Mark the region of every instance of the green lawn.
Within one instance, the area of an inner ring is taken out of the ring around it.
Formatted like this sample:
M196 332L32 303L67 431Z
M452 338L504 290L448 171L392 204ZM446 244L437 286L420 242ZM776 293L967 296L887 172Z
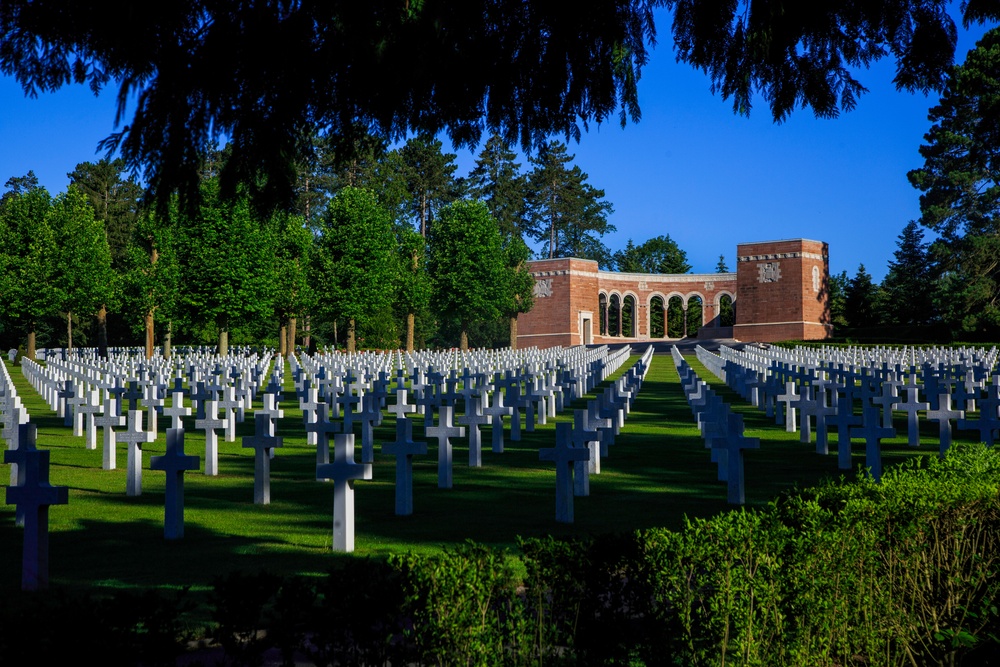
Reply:
M16 368L7 366L38 430L38 447L51 450L51 483L69 487L70 505L50 508L50 576L53 587L205 587L215 576L235 570L322 574L339 558L379 555L408 550L431 552L469 540L501 546L513 545L517 536L569 536L626 531L657 526L679 528L687 517L706 517L727 509L725 484L719 482L682 394L670 356L656 356L632 412L599 474L591 479L591 496L575 499L575 524L555 523L555 475L552 463L538 461L538 449L554 445L553 421L515 443L507 441L504 454L489 453L490 429L483 428L483 468L469 469L463 440L456 441L453 490L437 489L436 440L429 443L429 454L414 460L414 515L407 517L394 516L395 459L376 452L373 480L356 482L356 556L332 554L332 484L315 481L315 448L306 445L300 410L286 399L278 431L285 441L272 462L271 505L253 505L253 452L236 443L220 442L219 476L210 478L197 471L185 474L185 537L172 543L163 540L163 473L148 469L150 455L164 453L166 419L160 419L160 439L145 448L141 497L125 496L125 448L119 447L117 471L101 470L101 445L89 452L33 391ZM813 444L799 444L799 433L789 434L715 381L714 385L745 418L747 435L760 438L761 448L746 452L746 494L748 506L762 506L784 489L812 484L825 476L839 476L836 454L817 456ZM0 504L0 590L16 590L20 587L21 530L14 526L14 506ZM885 466L912 455L936 452L936 443L914 450L906 446L905 423L900 415L896 422L900 437L883 445ZM186 453L204 455L204 438L187 419ZM376 433L377 443L395 439L391 417ZM689 361L702 378L715 380L692 356ZM855 465L863 463L863 444L855 443ZM250 413L238 436L253 432ZM0 464L0 480L9 480L9 466ZM414 427L414 440L423 436L422 421ZM935 423L924 432L934 443ZM572 420L569 409L558 420Z

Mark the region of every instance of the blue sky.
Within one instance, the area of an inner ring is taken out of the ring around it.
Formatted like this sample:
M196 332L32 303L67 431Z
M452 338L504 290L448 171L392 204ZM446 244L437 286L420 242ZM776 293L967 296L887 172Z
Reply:
M711 94L706 75L676 61L670 46L669 24L658 22L660 40L638 85L643 119L622 129L616 120L586 132L579 143L569 142L570 150L594 187L601 188L616 210L610 220L618 229L603 240L613 250L623 247L630 237L637 243L661 234L669 234L687 254L695 272L714 272L720 253L734 269L736 243L801 237L826 241L830 246L831 272L854 275L860 263L879 281L884 275L903 226L919 216L918 192L907 183L906 172L923 164L917 150L930 126L926 113L938 97L898 92L891 86L894 64L886 59L858 76L869 90L856 109L832 120L815 119L810 110L798 110L782 125L773 124L766 104L759 102L749 118L733 115L731 103ZM114 130L114 89L96 99L85 86L74 86L33 99L26 98L12 78L0 77L0 183L32 169L51 193L65 191L68 173L80 162L98 160L97 143ZM960 29L957 57L960 62L985 28ZM465 175L474 165L475 152L457 151L460 174Z

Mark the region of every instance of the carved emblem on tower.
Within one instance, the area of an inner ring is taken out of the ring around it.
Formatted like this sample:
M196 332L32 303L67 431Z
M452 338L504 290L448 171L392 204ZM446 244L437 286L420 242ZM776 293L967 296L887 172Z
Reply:
M536 298L552 297L552 279L540 279L535 282L533 293Z
M758 263L758 272L759 270L758 282L763 283L772 283L776 282L781 278L780 263L778 262L765 262L763 263Z

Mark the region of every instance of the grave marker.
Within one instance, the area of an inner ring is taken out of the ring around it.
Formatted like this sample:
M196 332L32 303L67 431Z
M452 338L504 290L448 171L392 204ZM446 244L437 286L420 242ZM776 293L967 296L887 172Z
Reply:
M24 519L24 540L22 552L22 590L29 591L47 589L49 580L49 536L48 513L50 505L68 504L68 487L52 486L49 482L49 451L35 449L36 425L26 423L20 427L18 449L4 451L4 463L16 463L21 480L18 486L6 487L6 503L16 505L17 511Z
M251 436L243 436L242 441L242 448L253 448L255 453L254 494L254 504L270 504L270 453L272 449L282 447L283 438L270 435L270 418L268 414L257 412L255 416L255 434Z
M544 448L539 451L539 459L545 461L554 461L556 465L556 521L564 523L573 523L574 469L576 461L588 461L590 456L589 449L572 447L572 433L573 425L569 423L556 423L556 446L552 448Z
M360 479L372 479L372 464L360 464L354 462L354 434L335 434L334 462L317 467L317 478L333 479L334 485L333 518L333 550L340 552L353 552L355 532L354 490L354 481Z
M150 457L150 470L161 470L166 473L165 494L164 538L168 540L182 539L184 531L184 472L197 470L200 463L198 457L184 454L184 430L180 428L167 428L166 433L166 455Z
M384 454L396 457L395 513L399 516L407 516L413 514L413 484L412 459L414 455L423 455L427 453L427 442L413 442L412 437L412 422L407 418L397 418L396 425L396 440L392 443L383 444L382 449Z

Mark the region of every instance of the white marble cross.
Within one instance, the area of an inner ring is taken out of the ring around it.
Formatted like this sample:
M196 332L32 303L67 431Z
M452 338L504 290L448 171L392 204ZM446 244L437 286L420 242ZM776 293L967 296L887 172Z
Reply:
M198 456L184 454L184 428L167 428L166 433L166 451L164 455L151 457L150 470L161 470L166 473L165 490L165 506L164 537L168 540L182 539L184 531L184 472L197 470L200 464Z
M104 470L116 470L116 434L114 428L126 427L126 418L117 413L118 405L116 398L110 397L104 401L104 415L95 419L95 426L102 426L103 438L103 461L102 465Z
M504 439L503 434L504 428L503 421L503 417L512 415L513 410L511 407L504 405L504 393L498 386L493 393L493 405L482 410L483 414L491 418L492 444L492 453L503 453L504 447ZM487 400L484 395L484 400Z
M332 479L334 483L333 522L333 551L353 553L355 538L354 481L360 479L368 480L372 478L372 464L362 464L354 462L354 434L335 434L334 459L332 463L317 466L317 478Z
M412 437L412 421L407 418L397 418L396 425L396 441L383 444L382 451L385 455L396 456L395 514L399 516L407 516L413 514L413 483L412 460L414 455L425 455L427 451L427 442L413 442Z
M930 410L926 411L926 418L930 421L937 421L939 425L939 454L943 457L951 445L952 439L952 420L964 420L965 414L964 410L956 409L952 409L951 396L950 392L945 392L938 394L938 409Z
M84 395L84 402L77 406L78 414L86 417L85 442L86 449L91 450L95 450L97 446L97 432L95 416L103 410L99 400L99 390L94 389Z
M162 411L164 416L172 418L172 425L170 428L183 430L183 417L191 416L192 412L191 407L184 407L184 392L176 390L172 392L172 406L168 408L164 407Z
M575 461L574 466L574 496L589 496L590 486L590 474L600 474L600 451L599 434L597 430L590 427L587 417L587 410L577 409L574 413L574 422L571 436L572 446L587 450L589 454L588 459Z
M895 436L895 429L879 426L879 409L871 404L865 407L863 417L863 426L851 429L851 437L865 438L866 444L866 460L865 465L874 480L879 481L881 477L882 469L880 440L884 438L890 438Z
M469 467L482 467L482 441L480 427L488 423L491 418L482 414L480 401L478 395L472 395L466 402L467 413L455 419L457 424L467 427L469 450Z
M23 517L24 535L22 554L22 590L30 591L48 588L49 574L49 536L48 513L50 505L68 504L68 487L52 486L49 482L49 451L35 449L36 426L32 424L25 424L21 427L18 449L4 451L4 463L17 463L20 479L18 485L7 487L6 503L16 505L18 514Z
M127 447L126 482L126 496L139 496L142 492L141 476L142 466L142 444L154 442L156 438L155 434L143 430L142 410L133 409L128 412L128 424L127 429L116 434L117 442L125 443Z
M465 428L453 425L453 406L444 404L438 408L438 426L425 427L425 435L429 438L438 438L438 488L453 488L453 458L452 445L450 441L450 437L465 437Z
M243 436L242 441L242 447L255 449L254 504L270 504L270 450L283 446L283 438L270 435L270 418L268 414L257 412L255 416L255 434L251 436Z
M555 461L556 467L556 521L566 523L573 523L574 469L576 461L588 461L590 456L589 450L585 448L572 447L572 433L573 425L569 423L556 423L556 446L552 448L544 448L539 450L539 460Z
M195 428L205 430L205 475L212 476L218 475L218 436L215 431L216 429L225 428L227 423L225 419L218 418L217 400L207 400L203 402L206 417L195 421Z
M919 418L918 411L922 410L926 411L929 407L928 403L919 401L919 394L920 388L917 384L915 375L910 375L908 384L903 387L907 392L907 402L895 402L895 406L907 413L908 441L909 446L914 447L918 447L920 443L919 428Z

